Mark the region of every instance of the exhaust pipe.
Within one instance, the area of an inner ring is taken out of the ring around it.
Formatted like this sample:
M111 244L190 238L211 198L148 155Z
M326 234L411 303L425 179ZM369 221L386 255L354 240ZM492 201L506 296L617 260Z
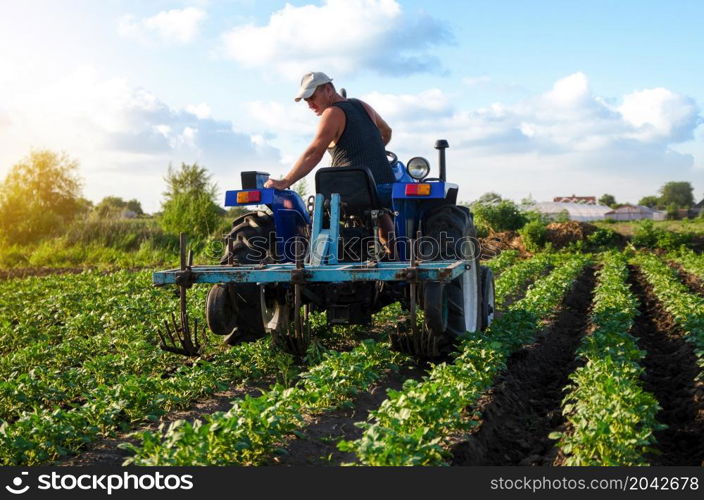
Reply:
M440 171L439 173L439 177L443 182L446 181L446 168L445 149L449 147L448 141L443 139L436 140L435 147L439 152L439 167Z

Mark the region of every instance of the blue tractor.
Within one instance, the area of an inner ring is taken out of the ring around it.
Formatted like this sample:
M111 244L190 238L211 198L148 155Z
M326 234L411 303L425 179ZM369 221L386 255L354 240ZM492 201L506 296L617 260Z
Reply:
M464 332L485 329L494 318L494 279L490 269L480 265L477 235L470 209L456 204L458 185L446 182L445 150L449 143L440 139L435 145L439 152L439 177L429 179L430 167L428 160L416 156L405 165L392 153L387 153L397 181L391 187L391 206L383 206L370 172L366 168L346 167L320 168L315 175L315 195L306 202L294 191L263 188L269 174L261 172L241 172L242 190L226 191L225 206L259 206L236 220L225 240L226 248L219 266L193 266L182 245L180 269L157 272L152 277L156 285L177 284L181 295L181 323L173 322L161 336L163 349L190 355L199 354L198 326L190 328L186 310L186 289L196 283L212 283L206 302L207 327L231 345L271 334L275 343L288 352L303 356L311 340L308 316L312 311L324 311L329 324L371 324L373 314L387 305L400 301L406 314L391 337L393 347L421 358L436 358L449 351ZM386 235L385 244L378 233L382 216L393 219L394 234Z

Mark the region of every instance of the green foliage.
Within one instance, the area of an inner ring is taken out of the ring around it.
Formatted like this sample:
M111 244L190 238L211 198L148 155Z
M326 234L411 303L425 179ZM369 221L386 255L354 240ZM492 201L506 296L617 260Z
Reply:
M217 187L211 180L207 170L196 163L192 165L182 164L178 171L174 171L170 165L165 180L167 184L160 222L161 227L166 231L173 234L183 232L197 239L206 240L221 224L220 215L222 211L215 203Z
M652 208L656 208L661 206L661 201L659 197L654 195L650 195L642 198L638 203L638 205L640 205Z
M666 210L666 216L668 220L675 220L678 218L679 212L678 206L674 203L671 203L667 205Z
M483 194L477 199L477 203L488 204L496 204L502 201L503 199L501 195L495 192L488 192Z
M614 196L610 194L604 194L598 200L599 204L608 206L612 208L614 208L617 204L616 200Z
M207 239L221 224L221 219L218 208L207 193L196 193L192 194L182 193L174 196L164 204L160 224L167 233L177 234L183 232L194 238Z
M78 162L70 158L65 154L59 154L46 150L36 150L13 167L0 187L0 238L11 244L25 244L58 234L86 207L81 195L81 182L77 176Z
M632 242L635 247L652 249L657 248L668 250L675 250L682 246L690 244L695 236L692 232L680 232L670 231L657 227L652 220L646 219L639 222L634 232Z
M551 275L533 284L524 298L512 305L509 311L494 321L487 331L470 333L462 340L458 356L452 364L442 363L433 367L429 374L420 381L407 379L401 391L388 391L389 397L372 415L369 421L356 424L365 430L360 440L338 442L340 450L356 453L364 465L442 465L447 453L446 441L453 432L479 425L478 414L471 418L463 417L463 411L476 405L478 400L505 367L509 355L523 344L531 341L542 325L542 321L550 316L566 292L588 261L586 256L566 256ZM514 278L514 290L524 284L517 274Z
M527 223L518 231L527 250L531 252L538 252L544 249L547 243L547 226L545 222L537 218Z
M260 464L276 450L283 436L294 432L304 425L303 414L319 412L339 407L380 378L384 370L397 368L396 362L401 358L386 345L367 340L351 351L342 353L333 351L323 354L323 360L309 371L300 375L300 381L293 387L287 388L277 385L257 398L249 397L235 401L233 407L227 413L216 413L196 423L177 421L166 429L164 435L147 432L141 434L141 447L126 443L125 448L134 452L135 456L126 462L138 465L251 465Z
M592 307L591 322L594 326L592 333L584 338L578 352L585 363L570 376L572 383L568 388L569 392L563 402L563 412L570 426L570 432L555 432L549 437L560 440L558 445L566 456L566 466L605 466L647 465L644 454L651 452L655 441L654 432L662 428L655 417L659 407L654 396L643 389L641 379L644 370L639 364L646 354L638 348L636 340L629 333L638 310L638 302L626 283L628 275L626 258L621 254L611 253L605 255L603 266L599 273Z
M684 247L680 247L676 253L672 253L668 255L669 259L673 260L683 266L686 271L697 276L704 281L704 256Z
M598 228L597 230L587 236L586 241L588 246L591 251L595 251L604 250L613 246L618 240L618 233L610 228Z
M668 206L673 205L677 208L688 208L694 205L693 188L690 182L679 182L671 181L662 186L659 191L660 195L660 203L664 206Z
M685 339L694 345L696 355L700 366L704 366L704 298L691 293L687 287L679 280L676 272L655 255L643 253L635 259L651 285L656 296L675 320L685 333ZM698 380L703 380L701 372L698 376Z
M526 218L515 203L509 200L502 200L494 203L476 202L471 206L475 224L481 236L485 236L491 232L498 232L512 230L517 230L525 224Z
M179 195L186 194L199 194L204 193L214 199L217 193L217 185L211 181L211 177L206 168L200 166L196 163L191 165L183 163L177 171L170 164L165 179L167 190L163 194L167 202L171 199Z
M138 200L134 199L125 202L121 197L111 196L107 196L96 205L93 212L99 217L104 218L120 218L126 210L132 212L136 215L139 216L144 214L141 204Z

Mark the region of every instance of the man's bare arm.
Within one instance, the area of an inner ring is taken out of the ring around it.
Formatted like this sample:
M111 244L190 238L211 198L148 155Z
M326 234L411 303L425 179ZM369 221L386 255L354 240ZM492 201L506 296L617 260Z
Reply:
M313 140L283 179L279 180L270 179L265 183L265 187L272 187L276 189L286 189L312 171L321 160L329 144L335 139L339 137L344 119L344 113L339 109L335 107L330 107L323 112L316 134Z

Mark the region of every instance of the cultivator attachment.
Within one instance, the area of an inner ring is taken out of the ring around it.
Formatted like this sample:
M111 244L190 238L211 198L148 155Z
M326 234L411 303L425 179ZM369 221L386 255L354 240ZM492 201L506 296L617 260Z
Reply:
M190 250L186 257L186 236L181 232L180 237L180 271L186 276L175 284L179 286L180 309L180 324L176 322L175 314L171 313L171 325L168 320L164 320L164 331L157 330L160 341L160 348L165 351L188 356L195 357L200 355L202 346L199 337L204 339L205 333L202 327L199 336L199 327L197 319L194 320L193 327L191 328L187 310L186 291L192 284L188 278L188 274L192 267L193 256Z
M164 331L158 330L157 332L161 341L160 348L165 351L188 356L199 356L201 352L201 344L199 338L199 327L197 319L194 320L193 328L191 330L187 315L184 319L182 315L180 326L176 322L175 315L172 314L171 325L168 320L164 320ZM201 332L200 336L203 337L204 331Z
M409 298L408 296L409 314L398 325L395 331L389 333L390 341L394 349L423 358L437 358L440 354L440 338L432 333L426 326L425 321L418 322L418 296L419 292L418 269L418 262L416 258L416 251L417 241L420 237L420 231L416 236L417 240L411 240L409 264L407 275Z

